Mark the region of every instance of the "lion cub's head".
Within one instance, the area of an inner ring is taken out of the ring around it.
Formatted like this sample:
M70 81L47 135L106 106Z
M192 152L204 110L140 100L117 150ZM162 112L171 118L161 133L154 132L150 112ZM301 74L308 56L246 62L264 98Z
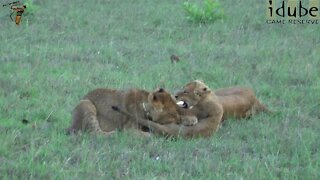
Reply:
M148 98L148 102L146 106L146 108L150 114L152 121L156 122L160 124L176 123L180 121L180 117L177 110L178 106L177 106L175 101L172 97L168 92L161 88L149 94Z
M175 96L176 98L179 102L178 103L179 105L184 107L185 108L191 108L196 105L198 104L198 102L206 98L208 95L213 93L206 84L205 85L202 81L196 80L185 85L181 91L177 92Z

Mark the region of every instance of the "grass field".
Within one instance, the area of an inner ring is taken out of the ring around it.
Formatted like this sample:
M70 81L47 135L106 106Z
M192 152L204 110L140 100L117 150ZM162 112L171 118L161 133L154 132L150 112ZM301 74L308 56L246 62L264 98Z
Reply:
M253 0L242 1L220 0L225 12L225 18L212 24L196 24L188 21L182 7L183 1L173 0L152 1L148 0L77 0L61 1L33 0L39 8L33 15L24 16L20 26L16 26L9 18L9 8L0 7L0 179L211 179L320 179L320 25L270 25L265 22L266 3ZM110 137L96 136L85 134L77 136L66 136L63 131L71 124L71 111L83 95L98 87L106 87L124 89L135 87L151 90L160 86L174 92L193 79L203 79L212 89L238 85L250 87L254 89L259 99L272 110L274 114L261 114L249 120L237 121L233 120L227 121L211 139L202 139L169 141L162 138L154 138L146 139L134 136L127 132L119 132ZM171 64L170 59L171 54L177 54L182 60L176 64ZM23 119L29 120L29 125L21 124Z

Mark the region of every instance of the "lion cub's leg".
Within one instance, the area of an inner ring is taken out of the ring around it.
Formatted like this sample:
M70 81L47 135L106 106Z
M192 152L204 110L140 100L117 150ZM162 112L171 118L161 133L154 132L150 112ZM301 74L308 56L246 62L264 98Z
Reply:
M72 125L68 130L69 133L75 133L79 131L79 130L83 130L87 131L91 133L100 133L105 134L101 129L99 125L99 123L97 119L97 112L96 108L92 103L90 100L81 100L80 102L73 111L73 121Z

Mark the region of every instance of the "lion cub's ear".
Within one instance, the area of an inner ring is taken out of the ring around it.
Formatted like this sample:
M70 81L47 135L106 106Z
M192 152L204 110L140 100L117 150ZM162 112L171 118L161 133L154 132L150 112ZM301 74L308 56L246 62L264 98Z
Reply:
M165 89L160 87L158 90L158 92L162 93L160 92L166 92Z
M152 93L149 96L149 103L151 103L151 104L154 108L158 110L162 110L164 108L164 104L162 102L161 98L164 98L157 93L162 93L159 91L156 92Z
M205 95L211 93L211 90L207 87L202 87L204 88L194 90L194 93L199 96Z
M205 82L201 79L196 79L198 80L194 80L194 82L199 83L203 83Z

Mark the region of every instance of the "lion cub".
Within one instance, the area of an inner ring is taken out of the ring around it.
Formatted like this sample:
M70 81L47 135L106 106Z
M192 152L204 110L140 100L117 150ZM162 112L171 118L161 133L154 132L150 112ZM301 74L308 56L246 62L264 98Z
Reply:
M180 117L177 110L178 107L175 101L168 92L163 89L157 90L151 93L143 90L135 89L127 91L123 91L110 89L102 89L97 89L90 92L80 101L73 111L73 121L71 126L68 130L69 133L75 133L80 130L96 133L102 133L107 134L117 129L125 129L130 128L138 130L141 129L136 120L140 118L149 119L159 124L176 123L180 121ZM111 108L115 105L120 107L133 115L134 118L130 121L128 116L118 113Z
M240 119L241 118L248 118L257 113L262 112L267 112L269 111L256 97L254 93L251 89L242 87L233 87L220 89L214 91L219 103L223 106L223 120L230 118ZM198 101L192 99L192 96L189 97L189 95L184 93L184 91L198 91L202 88L206 86L202 81L197 80L192 82L185 85L184 90L177 94L181 96L184 96L187 100L184 105L186 107L192 105L193 101ZM191 85L194 83L198 84L198 86Z

